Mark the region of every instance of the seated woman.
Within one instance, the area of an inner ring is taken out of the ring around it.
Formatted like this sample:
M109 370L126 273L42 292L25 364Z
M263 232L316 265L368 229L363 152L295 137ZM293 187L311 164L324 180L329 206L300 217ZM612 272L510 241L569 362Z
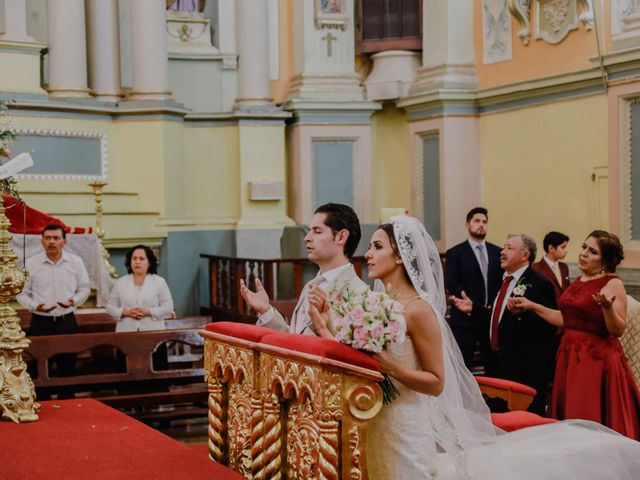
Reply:
M116 283L111 291L106 309L109 314L117 320L116 332L160 330L165 330L165 319L171 316L174 308L172 298L167 284L163 278L157 275L157 258L149 247L142 245L136 245L126 255L125 266L127 267L128 275L121 277Z

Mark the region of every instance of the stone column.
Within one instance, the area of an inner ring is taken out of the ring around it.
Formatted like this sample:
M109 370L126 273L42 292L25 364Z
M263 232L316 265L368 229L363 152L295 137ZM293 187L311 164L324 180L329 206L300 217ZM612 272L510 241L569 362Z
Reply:
M26 0L0 0L0 40L4 41L23 42L36 42L33 38L27 35L26 28Z
M237 94L235 108L240 109L267 108L273 106L272 98L270 94L269 73L268 10L268 4L266 0L236 0L236 18L237 46L239 56Z
M117 102L120 98L120 60L118 2L117 0L86 0L87 14L88 42L88 57L89 69L88 74L90 91L98 100Z
M477 78L475 68L473 33L473 15L474 9L472 0L460 0L453 2L446 0L423 0L423 40L422 67L418 69L417 78L411 90L412 95L422 94L437 90L474 90L477 86Z
M86 45L85 12L84 0L47 0L47 23L49 50L48 64L49 68L49 92L52 97L88 97L87 78Z
M316 0L300 0L292 3L294 46L293 69L289 97L293 104L309 100L313 101L322 100L347 102L364 100L364 93L355 65L354 0L343 0L342 5L345 10L343 23L336 25L325 25L316 15Z
M138 101L167 100L172 99L168 81L168 63L166 41L166 0L135 0L130 3L131 12L132 46L132 88L127 100Z

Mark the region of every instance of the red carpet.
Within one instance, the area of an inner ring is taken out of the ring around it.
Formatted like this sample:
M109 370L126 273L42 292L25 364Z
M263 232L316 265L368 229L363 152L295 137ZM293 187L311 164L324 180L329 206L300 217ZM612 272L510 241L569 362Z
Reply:
M208 459L203 449L197 450L174 440L131 418L97 401L87 400L43 401L38 423L16 424L4 421L0 423L0 479L22 480L59 479L130 479L175 480L179 479L240 480L244 477Z

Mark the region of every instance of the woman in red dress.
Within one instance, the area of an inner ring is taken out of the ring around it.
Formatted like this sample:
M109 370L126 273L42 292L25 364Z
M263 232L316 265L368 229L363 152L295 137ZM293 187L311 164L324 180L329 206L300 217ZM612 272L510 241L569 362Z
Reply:
M558 310L552 310L521 297L512 299L512 307L533 310L551 324L563 327L564 331L558 351L550 414L557 419L584 419L598 422L631 438L640 440L640 393L618 339L626 329L626 293L622 281L614 274L617 266L623 259L623 248L616 235L597 229L589 235L583 244L578 262L582 275L561 296Z

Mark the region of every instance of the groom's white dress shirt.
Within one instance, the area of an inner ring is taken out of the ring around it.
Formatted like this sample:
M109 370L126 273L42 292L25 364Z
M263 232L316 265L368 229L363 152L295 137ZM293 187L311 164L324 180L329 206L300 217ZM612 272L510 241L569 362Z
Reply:
M284 318L277 310L272 307L266 312L258 317L257 325L266 327L283 332L294 333L300 333L310 335L316 335L309 317L307 313L308 309L307 293L311 284L316 280L317 277L306 283L293 313L290 324L287 324ZM344 285L348 285L352 288L359 289L368 287L357 275L353 266L350 262L325 272L318 272L324 279L316 285L328 294L335 288L342 288Z

